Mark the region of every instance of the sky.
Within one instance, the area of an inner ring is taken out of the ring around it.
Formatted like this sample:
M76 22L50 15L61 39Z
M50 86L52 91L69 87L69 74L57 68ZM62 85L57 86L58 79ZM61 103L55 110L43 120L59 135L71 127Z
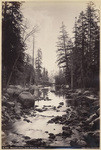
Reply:
M57 59L56 54L57 46L56 48L56 43L58 40L60 28L63 22L66 27L69 37L73 37L73 29L75 21L75 17L78 17L81 11L85 10L87 5L87 2L83 1L73 2L74 1L66 2L40 2L36 1L28 2L28 1L22 4L21 10L23 14L24 18L25 17L27 21L28 30L27 28L26 33L29 33L36 24L38 27L38 32L34 34L35 39L34 44L34 49L35 53L34 55L36 58L36 53L39 48L41 48L43 56L43 61L42 59L43 64L43 68L44 66L48 71L49 74L54 74L58 69L56 61ZM27 50L26 52L32 56L33 44L33 40L31 35L26 41L27 46Z

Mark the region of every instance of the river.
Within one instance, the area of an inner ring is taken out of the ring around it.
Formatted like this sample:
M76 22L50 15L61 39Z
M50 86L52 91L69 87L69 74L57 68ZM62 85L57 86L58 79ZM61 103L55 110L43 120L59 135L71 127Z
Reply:
M24 117L22 115L20 120L16 120L13 124L13 128L8 133L7 139L9 144L12 145L12 143L17 146L24 146L26 142L27 141L23 138L30 139L42 139L47 142L48 140L49 142L49 135L52 134L57 134L62 133L62 124L57 124L53 123L51 124L47 122L56 116L61 116L65 114L66 114L66 110L68 106L66 102L66 100L65 96L58 94L60 93L56 94L55 92L51 92L50 88L43 88L45 89L40 89L40 94L39 101L38 99L35 103L35 109L36 110L32 109L27 113L26 113ZM67 145L65 144L63 139L60 138L54 142L53 145L54 146L62 146ZM52 145L51 141L50 144L51 145Z
M19 99L13 97L12 101L7 103L6 101L5 104L3 108L5 111L3 111L3 112L6 122L4 122L3 132L2 139L3 143L1 144L4 146L9 146L6 149L10 147L15 148L14 146L22 146L28 148L84 148L88 148L99 147L99 130L98 132L99 126L99 100L97 95L93 94L93 92L91 91L85 91L81 93L78 89L74 91L68 90L63 92L62 89L59 91L55 91L49 87L39 88L38 95L39 95L36 99L35 104L35 108L34 105L30 108L26 107L18 101ZM62 93L66 92L66 95Z

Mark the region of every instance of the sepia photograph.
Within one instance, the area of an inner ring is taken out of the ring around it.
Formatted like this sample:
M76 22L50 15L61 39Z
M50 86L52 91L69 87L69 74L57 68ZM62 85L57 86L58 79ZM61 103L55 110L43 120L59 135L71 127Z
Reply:
M1 140L1 148L4 149L88 149L100 149L100 1L91 0L71 1L54 0L50 1L46 0L19 1L10 1L2 0L1 5L1 11L2 15L1 24L2 35L1 44L1 80L2 84L1 89Z

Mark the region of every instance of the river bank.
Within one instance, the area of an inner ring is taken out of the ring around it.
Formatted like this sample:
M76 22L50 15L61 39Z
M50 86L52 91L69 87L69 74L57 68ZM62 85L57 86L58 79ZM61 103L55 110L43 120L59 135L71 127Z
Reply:
M47 89L41 89L40 97L39 100L35 101L35 107L27 108L23 108L19 101L18 101L11 96L7 93L4 93L3 98L2 105L2 118L3 116L2 124L2 128L3 132L2 136L3 146L13 147L16 146L23 146L37 148L57 148L61 147L80 148L98 148L99 146L99 98L98 93L94 93L94 91L92 90L83 90L85 91L77 90L66 90L64 96L59 92L54 93L49 91L51 90Z

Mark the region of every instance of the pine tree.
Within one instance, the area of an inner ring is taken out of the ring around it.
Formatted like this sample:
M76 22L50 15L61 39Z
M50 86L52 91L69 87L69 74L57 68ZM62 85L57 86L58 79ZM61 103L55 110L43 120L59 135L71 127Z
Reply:
M91 1L88 5L85 13L83 12L81 12L78 19L75 23L75 32L74 30L75 35L74 48L73 53L74 71L74 79L76 84L74 85L77 87L82 87L80 88L89 87L94 87L95 85L98 86L99 81L99 32L98 19L98 15L96 11L92 2Z
M99 29L99 24L98 26L99 22L99 15L97 11L96 9L95 11L94 5L95 4L91 2L89 3L88 4L86 11L86 23L87 23L86 25L88 30L86 31L87 33L87 45L88 45L86 54L87 68L86 73L87 71L87 76L90 82L89 81L89 85L94 87L97 82L98 85L99 81L95 80L99 78L98 75L99 77L99 32L100 34Z
M81 86L79 87L84 88L85 86L84 80L85 74L85 57L86 41L86 35L85 31L86 29L85 22L86 24L85 19L85 15L83 11L82 11L79 16L79 19L77 20L76 35L75 43L76 57L77 58L76 63L78 63L77 67L79 67L75 69L77 69L78 79L78 86Z
M57 53L58 61L57 59L58 63L59 67L60 67L64 68L65 72L66 84L70 84L70 69L71 71L69 63L70 58L68 57L70 57L70 53L72 49L72 43L69 37L68 36L65 25L62 23L62 25L60 29L61 29L60 32L60 36L58 37L57 48Z
M49 81L48 72L46 69L47 68L43 68L42 77L42 82L45 86L45 83L47 85Z
M37 56L35 60L35 67L36 77L35 78L37 83L40 83L41 82L42 74L42 53L41 49L38 49L37 54Z

